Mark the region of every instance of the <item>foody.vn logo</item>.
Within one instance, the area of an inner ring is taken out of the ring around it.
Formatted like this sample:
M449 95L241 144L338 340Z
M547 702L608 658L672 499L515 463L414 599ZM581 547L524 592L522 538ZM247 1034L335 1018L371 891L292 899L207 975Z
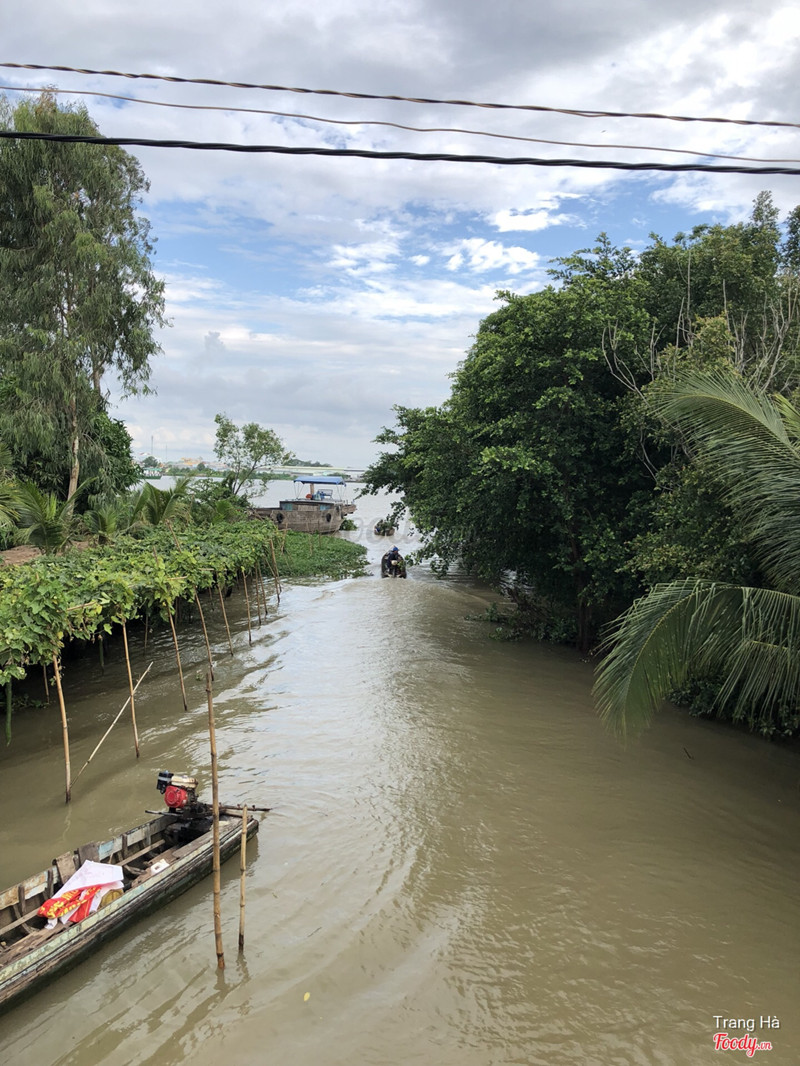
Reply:
M714 1033L713 1040L715 1051L723 1051L734 1050L745 1051L747 1057L753 1058L756 1051L772 1051L772 1042L757 1039L753 1034L756 1027L755 1018L726 1018L722 1016L714 1016L714 1023L718 1031ZM759 1028L780 1029L780 1022L778 1018L770 1015L766 1016L761 1015L759 1019ZM729 1030L746 1030L745 1035L730 1034Z
M714 1049L718 1051L735 1050L744 1050L748 1057L753 1057L756 1051L772 1051L772 1044L768 1041L759 1041L752 1035L740 1036L731 1036L726 1032L719 1032L714 1035Z

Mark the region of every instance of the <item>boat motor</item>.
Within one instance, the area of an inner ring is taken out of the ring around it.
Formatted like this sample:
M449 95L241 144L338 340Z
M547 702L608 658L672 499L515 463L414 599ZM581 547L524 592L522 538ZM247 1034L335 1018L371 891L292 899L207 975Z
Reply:
M172 773L168 771L162 771L158 773L157 786L158 791L163 794L165 803L171 811L176 811L189 809L197 806L197 779L192 777Z

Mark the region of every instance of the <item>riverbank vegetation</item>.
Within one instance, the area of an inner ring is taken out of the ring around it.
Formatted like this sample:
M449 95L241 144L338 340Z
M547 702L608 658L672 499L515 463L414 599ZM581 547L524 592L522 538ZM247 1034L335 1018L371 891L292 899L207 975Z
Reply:
M781 223L769 193L761 193L748 220L732 226L703 225L669 243L657 237L638 256L601 236L593 248L553 262L551 286L530 295L498 294L502 307L481 323L475 342L455 375L450 397L439 409L396 408L397 422L377 439L389 447L365 475L370 489L398 491L424 541L420 554L441 574L457 563L503 589L518 607L515 624L540 638L574 643L585 652L596 646L609 625L635 602L639 607L612 630L604 651L625 646L615 659L616 697L605 670L600 689L605 711L618 727L643 721L655 698L678 689L697 711L742 719L769 736L797 731L798 688L766 684L767 666L753 685L753 642L772 642L774 659L798 659L798 632L793 623L778 621L774 598L739 597L740 611L697 597L699 588L771 589L781 595L797 590L794 573L778 581L775 550L761 541L765 486L773 481L786 488L785 450L798 448L800 417L788 401L800 395L800 207ZM759 452L759 485L745 493L746 461L724 465L722 455L740 456L767 431L729 406L730 423L741 432L710 448L726 431L717 420L705 436L697 420L680 414L679 397L706 389L704 373L721 386L732 381L783 424L784 442ZM682 630L656 626L650 638L643 636L656 617L659 589L666 618L670 596L682 581L695 590L695 601L685 606ZM642 648L670 647L657 672L641 673L622 702L618 697L638 661L633 633L638 628ZM738 649L734 668L702 641L698 625L728 626L727 655ZM788 502L780 513L788 537L795 536L796 516ZM754 623L737 644L741 611Z
M266 602L266 588L284 577L296 578L322 575L337 578L364 573L364 548L346 541L278 531L271 522L243 521L174 527L168 520L156 526L140 526L116 537L110 544L46 555L26 564L0 569L0 686L6 686L6 731L10 737L12 682L24 680L33 667L50 668L68 644L79 642L98 643L130 622L141 622L149 629L160 624L173 626L176 618L192 612L201 591L225 595L241 581L245 596L249 577L251 599L260 606L259 596Z

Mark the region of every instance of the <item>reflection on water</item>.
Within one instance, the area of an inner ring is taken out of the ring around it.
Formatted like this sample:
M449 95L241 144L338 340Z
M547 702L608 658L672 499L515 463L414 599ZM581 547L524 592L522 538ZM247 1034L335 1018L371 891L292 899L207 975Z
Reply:
M793 942L797 926L797 771L791 753L726 729L666 711L640 743L623 750L601 729L590 703L591 668L567 650L491 641L478 617L492 594L466 580L437 582L421 567L404 583L375 576L386 541L370 531L389 506L385 499L358 501L361 528L348 536L367 545L374 576L341 582L307 582L288 587L249 647L241 596L229 599L237 655L231 660L220 615L208 616L216 651L215 703L222 797L270 805L248 869L246 956L237 959L238 869L234 861L223 870L223 920L227 968L216 972L209 881L103 948L94 958L0 1020L0 1059L8 1064L185 1064L290 1062L295 1066L427 1064L689 1064L713 1062L714 1016L779 1016L770 1063L800 1061ZM136 706L144 754L136 765L130 737L121 724L81 779L70 809L63 806L60 732L55 709L18 715L13 746L0 752L0 864L4 885L38 869L50 855L135 821L158 802L154 777L159 769L195 770L208 785L203 639L187 627L182 632L190 710L183 711L168 637L136 649L138 671L155 661ZM76 766L84 760L125 697L124 664L111 650L104 678L92 658L72 668L66 680ZM399 531L401 552L414 545L413 532Z

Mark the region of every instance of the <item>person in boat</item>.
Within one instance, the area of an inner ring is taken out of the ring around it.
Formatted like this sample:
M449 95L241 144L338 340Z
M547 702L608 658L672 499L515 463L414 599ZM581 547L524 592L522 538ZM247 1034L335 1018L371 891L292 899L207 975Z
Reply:
M381 561L381 574L383 578L388 576L406 578L406 567L405 562L397 547L393 545L392 549L384 554Z

